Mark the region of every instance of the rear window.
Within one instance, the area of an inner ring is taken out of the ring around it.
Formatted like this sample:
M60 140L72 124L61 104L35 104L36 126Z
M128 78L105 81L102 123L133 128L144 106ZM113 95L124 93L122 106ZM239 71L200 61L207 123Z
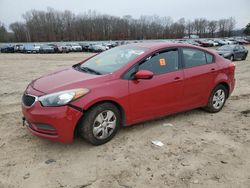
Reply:
M208 53L206 53L206 59L208 64L213 63L213 55L212 55Z
M183 55L185 66L186 68L199 66L202 65L213 63L213 55L212 55L201 50L196 49L192 48L183 48Z

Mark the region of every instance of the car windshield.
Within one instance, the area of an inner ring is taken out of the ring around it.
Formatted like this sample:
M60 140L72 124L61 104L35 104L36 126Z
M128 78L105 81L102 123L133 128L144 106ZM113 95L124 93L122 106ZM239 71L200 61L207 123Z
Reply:
M87 68L91 70L93 70L102 74L106 74L114 72L134 59L148 50L147 48L131 46L120 46L122 47L117 47L101 53L88 60L82 64L81 64L80 68L83 69Z
M227 46L223 46L218 49L218 50L222 51L226 51L231 50L234 48L234 45L225 45Z

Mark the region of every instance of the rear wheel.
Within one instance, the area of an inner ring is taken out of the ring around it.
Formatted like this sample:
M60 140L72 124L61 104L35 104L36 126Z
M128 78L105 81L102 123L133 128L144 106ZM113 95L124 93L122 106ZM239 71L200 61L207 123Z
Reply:
M242 58L242 60L246 60L247 54L246 52L245 54Z
M228 91L226 87L222 85L218 85L218 87L217 85L211 94L209 98L209 101L207 107L205 109L210 112L213 113L219 112L223 107L226 101L228 95Z
M81 122L79 128L79 134L86 140L94 145L100 145L105 143L111 140L115 135L118 129L121 122L121 117L119 109L113 104L111 103L103 103L96 106L95 106L88 111L87 112Z

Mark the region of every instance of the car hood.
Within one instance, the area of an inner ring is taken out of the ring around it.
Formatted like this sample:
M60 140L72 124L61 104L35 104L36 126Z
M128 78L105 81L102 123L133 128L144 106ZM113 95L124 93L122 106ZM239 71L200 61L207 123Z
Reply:
M78 71L72 67L66 69L60 70L56 72L53 72L49 74L32 81L30 85L35 89L42 92L47 94L50 93L66 90L78 88L86 88L86 87L90 89L95 85L100 84L110 79L112 75L96 75Z

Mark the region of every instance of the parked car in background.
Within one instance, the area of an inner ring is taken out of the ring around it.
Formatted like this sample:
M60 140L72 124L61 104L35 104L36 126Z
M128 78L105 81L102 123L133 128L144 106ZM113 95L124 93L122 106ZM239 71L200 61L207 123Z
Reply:
M23 50L20 52L25 53L39 53L40 46L32 44L24 44Z
M57 44L58 53L69 53L71 51L71 47L67 46L64 44Z
M227 43L225 44L229 45L236 44L236 42L235 41L231 39L232 40L226 39L223 40Z
M201 46L201 44L197 42L196 42L193 40L188 40L184 43L189 44L191 44L197 46Z
M245 60L248 54L248 51L244 46L240 45L225 45L221 47L216 49L217 53L227 59L230 59L232 61L240 59L241 60Z
M250 36L246 36L245 38L244 36L244 40L248 41L250 44Z
M214 39L214 41L218 43L218 46L222 46L227 44L224 40L220 39Z
M214 40L210 40L206 41L211 44L210 45L215 47L220 45L219 44L219 43Z
M39 49L39 53L54 53L55 51L55 47L51 45L46 44L42 44L44 45L41 45Z
M85 52L89 52L89 50L90 44L88 43L80 43L78 44L82 47L82 51Z
M14 47L13 45L9 44L5 44L1 46L1 53L14 53L15 52Z
M34 44L34 47L36 51L36 53L38 53L40 49L41 45L39 44Z
M94 50L93 46L97 44L90 43L88 47L88 51L90 52L94 52Z
M208 111L214 113L219 112L234 89L235 79L234 77L235 65L230 61L209 50L191 45L175 43L165 43L158 42L154 43L141 43L122 46L108 50L73 66L36 79L29 84L24 93L22 99L22 111L28 129L34 134L41 137L60 142L71 143L76 132L89 142L95 145L104 144L114 137L119 127L132 125L137 123L171 114L196 108L203 107Z
M92 45L92 52L102 52L108 49L107 47L101 44L94 44L96 45Z
M200 39L199 40L195 40L195 42L199 43L202 47L211 47L214 45L210 42L207 42L209 41L202 39L204 40Z
M54 49L54 53L59 53L58 45L53 43L48 43L50 44L46 44Z
M15 44L14 47L14 52L22 52L24 47L24 45L22 44Z
M79 44L75 43L67 43L66 46L70 46L72 48L70 48L72 52L81 52L82 50L82 48Z
M236 42L241 45L246 45L250 44L247 40L243 39L235 39Z

